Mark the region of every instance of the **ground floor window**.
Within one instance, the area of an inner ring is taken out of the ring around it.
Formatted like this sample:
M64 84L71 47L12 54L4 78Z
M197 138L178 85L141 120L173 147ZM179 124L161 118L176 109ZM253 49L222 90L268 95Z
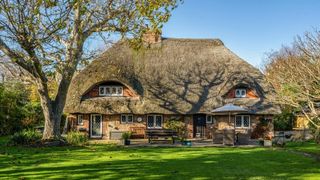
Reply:
M207 115L206 118L206 124L210 124L215 123L215 118L211 115Z
M148 115L147 120L147 128L162 128L162 122L163 124L162 120L163 121L162 115Z
M237 115L235 118L235 127L238 128L249 128L250 126L250 116L248 115Z
M78 115L77 118L77 125L83 125L83 115Z
M93 137L98 138L102 137L102 124L103 118L102 120L102 115L98 114L93 114L91 115L90 128L90 136Z
M128 124L133 123L133 115L131 114L122 114L121 117L121 123L124 124Z

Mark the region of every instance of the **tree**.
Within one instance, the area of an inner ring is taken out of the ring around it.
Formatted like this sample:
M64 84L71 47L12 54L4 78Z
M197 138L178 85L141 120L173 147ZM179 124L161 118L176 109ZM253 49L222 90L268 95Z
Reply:
M309 32L302 37L298 37L290 47L284 47L278 51L270 55L268 62L265 67L265 74L268 81L274 86L276 93L274 97L274 101L279 104L292 107L303 113L312 125L316 127L317 130L315 135L320 139L319 135L320 129L319 119L320 87L320 31L316 31L311 33Z
M59 138L61 118L65 104L67 92L72 78L79 65L87 60L90 52L86 50L85 45L90 39L99 36L104 39L113 33L118 33L124 38L125 36L138 41L147 30L158 31L162 28L163 23L168 21L172 10L178 5L178 0L111 0L100 0L96 1L82 0L0 0L0 51L28 73L32 81L36 84L40 99L45 119L45 126L43 139ZM48 91L48 79L53 75L57 81L57 92L55 98L50 98Z

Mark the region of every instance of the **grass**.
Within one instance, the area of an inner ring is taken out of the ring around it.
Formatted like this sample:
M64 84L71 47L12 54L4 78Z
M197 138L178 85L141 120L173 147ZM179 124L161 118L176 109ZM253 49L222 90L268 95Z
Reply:
M317 179L320 175L320 162L313 159L305 157L301 155L277 149L253 148L188 148L127 148L108 145L92 145L85 147L64 147L42 148L10 147L3 146L6 138L0 138L0 179L109 179Z
M285 148L297 151L302 152L313 154L319 156L320 156L320 145L315 143L314 141L309 141L305 142L288 142L285 147Z

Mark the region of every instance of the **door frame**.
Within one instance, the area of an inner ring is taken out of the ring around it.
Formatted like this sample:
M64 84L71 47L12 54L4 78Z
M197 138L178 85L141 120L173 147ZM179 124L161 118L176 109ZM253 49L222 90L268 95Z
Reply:
M102 115L100 114L91 114L90 119L90 137L93 138L101 138L103 136L102 133L103 132L102 129L103 129L102 124L103 126L102 120L103 122ZM93 136L92 133L92 128L93 116L100 116L101 119L100 124L100 134L102 135L98 136Z
M203 126L198 126L201 127L203 128L203 131L201 135L200 134L200 138L206 138L204 139L208 138L206 136L206 114L199 113L201 114L193 114L193 138L196 138L196 135L197 131L196 133L197 125L199 124L203 124ZM199 117L202 117L204 121L203 123L197 123L197 119L195 119Z

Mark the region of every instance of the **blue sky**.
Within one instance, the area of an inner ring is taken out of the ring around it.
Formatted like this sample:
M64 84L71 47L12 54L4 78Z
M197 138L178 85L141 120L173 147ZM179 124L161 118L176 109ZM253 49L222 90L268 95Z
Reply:
M183 4L176 9L168 23L164 25L163 32L163 37L192 38L218 38L222 40L227 47L254 66L259 67L268 52L279 49L283 45L287 45L291 43L296 35L301 35L306 31L311 31L315 28L320 28L320 0L185 0Z

